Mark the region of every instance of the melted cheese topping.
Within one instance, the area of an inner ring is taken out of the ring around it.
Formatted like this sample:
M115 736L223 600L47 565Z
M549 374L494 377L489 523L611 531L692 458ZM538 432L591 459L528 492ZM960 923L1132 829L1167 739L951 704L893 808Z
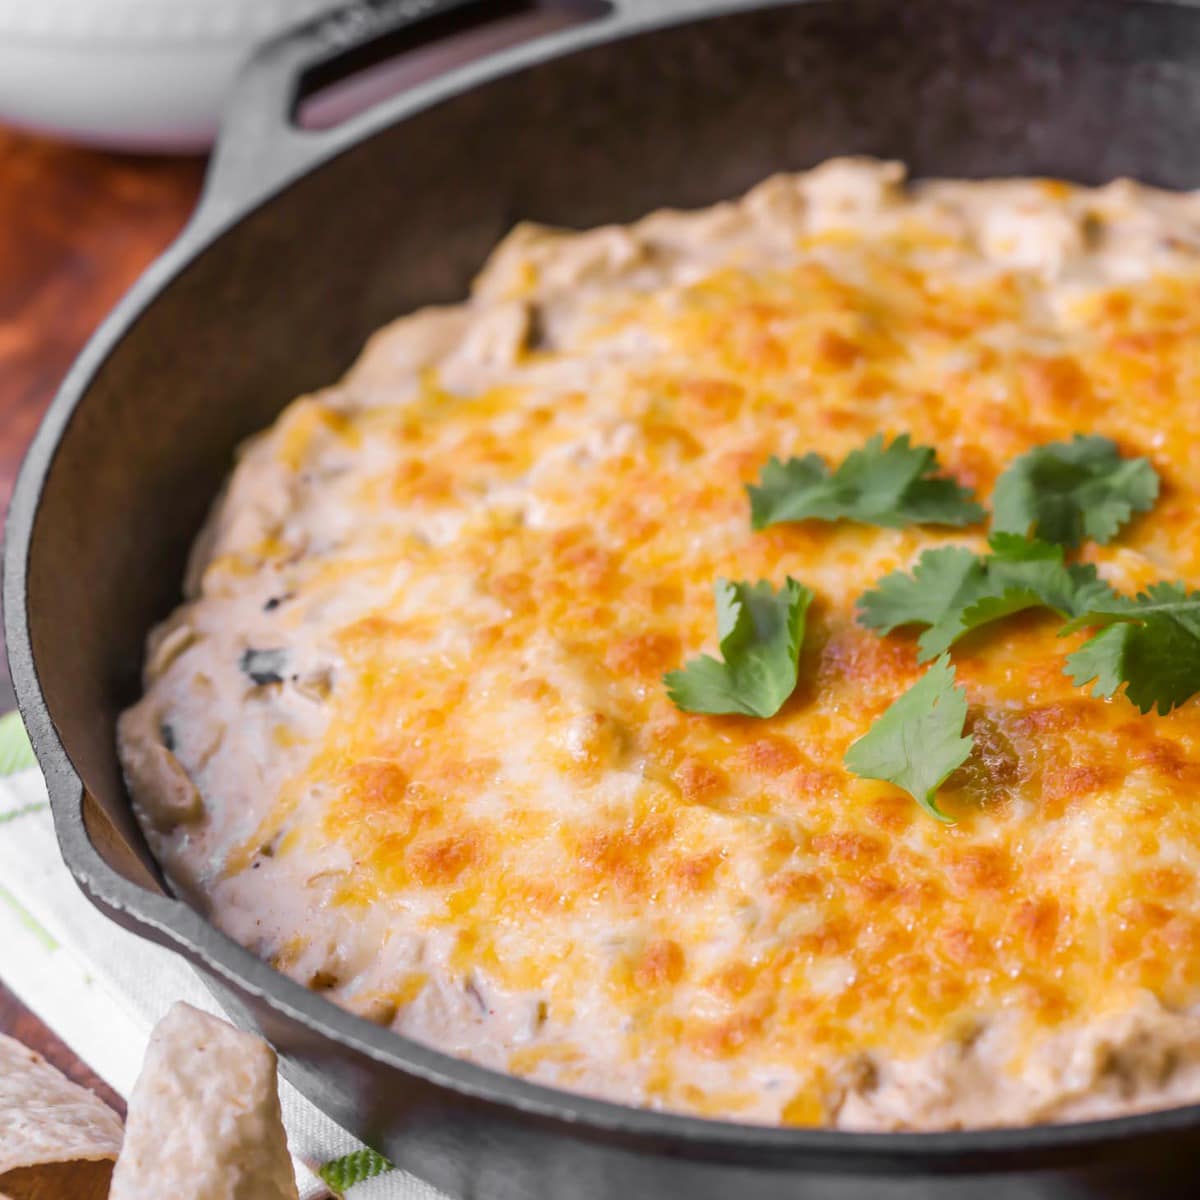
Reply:
M744 1120L881 1128L1022 1122L1093 1115L1200 1098L1200 703L1157 717L1072 687L1054 619L1025 614L955 648L977 749L940 796L956 824L943 828L894 787L848 775L843 751L920 674L912 636L879 637L854 623L854 601L880 577L941 542L983 545L983 533L802 523L751 532L745 488L770 456L818 452L833 463L877 432L910 434L986 501L998 472L1025 449L1084 430L1152 460L1164 483L1157 509L1084 556L1122 590L1170 577L1200 586L1200 200L1119 183L1094 191L1043 181L905 186L896 165L847 160L765 184L739 203L576 235L522 227L498 249L466 306L416 314L379 333L342 384L294 404L246 450L194 556L188 601L151 639L144 699L121 719L122 754L140 816L171 876L220 926L291 975L399 1031L504 1070L634 1103ZM660 676L715 643L714 579L783 580L789 573L816 590L796 693L773 720L685 715L669 702Z

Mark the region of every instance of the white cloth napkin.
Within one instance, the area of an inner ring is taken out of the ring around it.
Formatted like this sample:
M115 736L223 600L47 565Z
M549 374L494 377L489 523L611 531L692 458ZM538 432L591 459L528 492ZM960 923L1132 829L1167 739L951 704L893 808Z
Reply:
M96 911L78 889L60 857L44 785L15 714L0 719L0 980L118 1093L128 1097L142 1062L150 1031L175 1001L181 1000L219 1014L216 1003L190 967L174 953L130 935ZM350 1200L445 1200L440 1193L405 1172L393 1168L325 1116L281 1078L282 1107L303 1200L331 1195L321 1175Z

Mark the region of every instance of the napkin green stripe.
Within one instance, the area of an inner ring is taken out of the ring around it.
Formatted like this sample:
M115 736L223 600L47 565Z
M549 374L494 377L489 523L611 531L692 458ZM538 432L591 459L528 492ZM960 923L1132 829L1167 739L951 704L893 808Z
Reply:
M36 760L26 732L21 722L19 713L12 711L0 719L0 776L7 776L35 765Z
M22 923L42 942L47 950L59 950L59 944L52 934L41 925L33 915L26 910L7 888L0 884L0 901L10 907Z
M342 1193L362 1182L393 1169L393 1164L381 1155L371 1149L364 1149L325 1164L318 1172L321 1179L335 1192Z
M0 813L0 826L34 812L43 811L49 807L48 802L42 801L27 804L14 810Z

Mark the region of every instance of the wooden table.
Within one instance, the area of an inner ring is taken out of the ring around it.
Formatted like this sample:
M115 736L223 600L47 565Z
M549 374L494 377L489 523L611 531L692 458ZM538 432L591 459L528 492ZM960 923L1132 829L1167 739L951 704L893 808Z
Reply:
M179 231L196 201L204 165L197 159L175 160L112 155L71 147L0 129L0 509L6 509L21 456L60 380L93 329L145 267ZM96 1089L114 1107L123 1108L118 1098L3 986L0 963L0 1030L33 1046L73 1078ZM0 713L13 705L6 668L0 664Z

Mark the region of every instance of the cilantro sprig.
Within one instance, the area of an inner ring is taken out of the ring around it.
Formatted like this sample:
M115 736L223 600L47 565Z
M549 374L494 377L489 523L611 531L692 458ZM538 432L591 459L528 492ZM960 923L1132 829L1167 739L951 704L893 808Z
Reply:
M683 669L667 673L664 677L669 696L682 711L712 714L740 714L762 718L775 715L795 689L798 677L799 651L804 638L806 615L814 593L790 576L778 592L767 581L752 583L718 580L715 586L719 646L724 662L703 654L687 662Z
M848 747L843 764L856 776L889 782L910 793L926 812L946 824L952 819L937 806L936 793L949 776L966 761L974 745L973 736L963 736L967 713L965 689L955 685L955 673L948 654L942 654L921 679L890 705L865 734Z
M1092 696L1112 697L1124 684L1126 697L1144 714L1155 708L1164 715L1200 691L1200 592L1188 592L1182 583L1160 582L1134 597L1113 596L1109 604L1093 607L1075 617L1062 630L1063 636L1083 627L1101 627L1099 631L1068 657L1064 670L1078 687L1093 681Z
M982 557L964 545L940 547L921 553L910 575L898 570L886 576L859 599L859 622L884 634L905 625L927 626L918 643L920 662L935 659L966 634L982 626L1030 608L1047 607L1066 619L1109 603L1115 593L1097 576L1094 565L1065 564L1062 547L999 532L989 540L990 553Z
M748 485L752 526L756 531L775 524L811 519L825 521L850 520L871 525L898 528L913 524L968 526L982 520L985 511L972 499L972 492L949 477L939 474L934 448L911 445L908 435L901 435L885 446L882 434L871 437L861 449L854 450L832 471L821 457L811 453L801 458L771 459L762 470L758 485Z
M1116 444L1104 436L1076 434L1071 441L1041 445L1016 458L997 480L993 495L993 530L1023 535L1031 533L1041 540L1073 548L1086 538L1102 544L1110 541L1135 512L1149 511L1158 496L1160 479L1147 458L1122 458Z
M1111 696L1121 689L1142 712L1165 713L1200 691L1200 592L1188 593L1182 584L1159 583L1135 598L1118 595L1089 564L1067 563L1065 554L1086 539L1107 543L1135 513L1149 511L1159 494L1159 477L1147 458L1124 458L1110 438L1076 434L1071 440L1038 446L1012 461L994 489L992 531L986 555L957 544L924 551L910 570L889 573L859 599L859 623L885 634L908 624L925 627L918 641L919 661L936 660L925 676L894 703L846 753L846 766L861 776L888 780L908 790L933 816L947 820L936 804L936 791L970 752L973 738L963 735L967 707L962 689L955 686L948 651L962 636L1019 612L1044 607L1065 620L1064 634L1089 625L1099 630L1067 659L1066 671L1078 686L1094 682L1093 695ZM833 469L817 454L768 462L749 491L753 529L802 520L847 521L894 528L917 524L971 526L986 515L970 491L940 472L934 448L876 434ZM716 597L721 660L702 655L664 677L671 699L684 711L773 717L795 689L811 591L790 577L778 592L768 583L717 581Z

